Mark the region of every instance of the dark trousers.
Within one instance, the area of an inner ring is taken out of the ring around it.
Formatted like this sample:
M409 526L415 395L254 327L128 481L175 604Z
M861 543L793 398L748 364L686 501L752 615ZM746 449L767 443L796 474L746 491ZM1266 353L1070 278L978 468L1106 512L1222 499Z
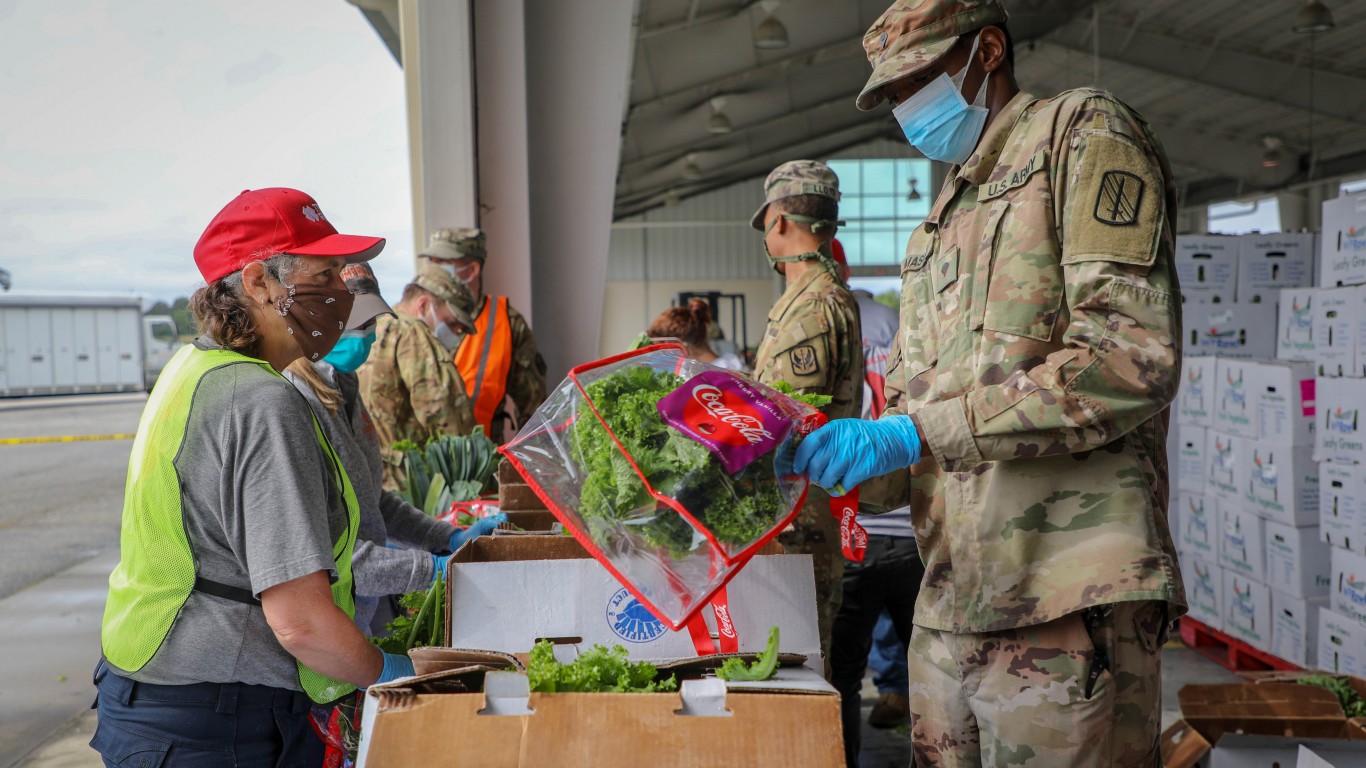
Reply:
M924 572L914 539L913 538L870 535L863 563L846 562L843 577L844 598L834 623L831 668L832 683L841 695L841 712L846 759L849 768L857 768L861 740L860 691L872 643L872 632L880 614L886 609L903 644L908 642L911 634L915 603Z
M308 721L311 702L306 694L281 688L233 683L204 683L170 686L139 683L114 673L102 659L93 676L97 689L98 726L90 746L100 753L106 766L142 768L316 768L323 763L323 745Z

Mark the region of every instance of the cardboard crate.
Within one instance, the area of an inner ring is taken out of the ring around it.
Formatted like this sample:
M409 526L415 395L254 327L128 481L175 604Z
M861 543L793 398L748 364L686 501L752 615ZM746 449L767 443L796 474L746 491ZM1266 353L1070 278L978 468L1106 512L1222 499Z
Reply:
M1329 594L1331 570L1330 563L1330 547L1321 540L1316 526L1299 528L1269 521L1264 526L1266 550L1266 584L1273 589L1282 591L1297 597L1325 597Z
M1315 458L1319 461L1331 461L1349 464L1366 462L1366 423L1361 418L1361 411L1366 405L1366 379L1320 378L1316 381L1316 413Z
M1180 511L1176 516L1177 524L1173 535L1180 550L1202 558L1209 562L1217 562L1218 558L1220 534L1222 523L1217 510L1217 501L1212 497L1183 493L1178 498L1176 509Z
M1356 552L1366 552L1366 524L1363 520L1362 504L1366 502L1366 466L1326 462L1320 464L1320 490L1319 523L1321 539L1330 545Z
M1185 553L1179 559L1189 612L1191 617L1217 630L1222 628L1223 621L1224 593L1223 571L1216 561Z
M1226 434L1255 440L1260 437L1260 431L1255 372L1258 361L1237 359L1219 358L1216 364L1215 395L1215 410L1212 427Z
M1317 268L1317 279L1319 287L1331 287L1366 283L1366 233L1366 195L1350 195L1327 200L1322 205L1322 233L1319 243L1320 256Z
M1252 234L1239 237L1239 260L1236 296L1239 300L1251 302L1275 302L1283 289L1311 287L1315 285L1315 269L1318 256L1318 236L1313 233L1281 233L1277 234Z
M1326 377L1362 376L1358 371L1357 356L1361 326L1366 317L1366 307L1363 303L1363 287L1342 287L1321 290L1317 296L1318 301L1314 313L1314 359L1317 375Z
M1269 651L1272 639L1271 604L1270 590L1264 583L1224 568L1224 611L1223 632L1260 650Z
M1298 666L1311 669L1316 666L1318 641L1318 611L1327 605L1327 597L1305 598L1293 596L1273 588L1271 593L1272 633L1271 653Z
M1236 299L1240 261L1240 243L1238 238L1213 235L1183 235L1177 237L1175 260L1178 277L1183 300L1228 303Z
M1319 464L1313 460L1313 446L1280 445L1263 441L1246 443L1242 452L1246 458L1246 466L1243 507L1267 519L1293 526L1312 526L1317 524L1319 499Z
M1232 358L1273 358L1276 350L1277 304L1231 302L1222 304L1188 303L1184 308L1184 320L1187 336L1184 352L1188 355L1215 355Z
M1207 469L1206 478L1206 495L1212 495L1231 505L1242 505L1243 495L1249 477L1247 467L1250 453L1247 441L1214 429L1206 431L1206 446L1204 462Z
M1182 377L1178 390L1176 408L1176 420L1182 427L1189 426L1207 428L1212 426L1215 403L1215 390L1217 358L1192 356L1188 354L1182 358Z
M1177 470L1177 488L1183 493L1204 494L1206 486L1207 469L1205 460L1206 454L1207 430L1201 427L1185 426L1179 429L1175 459Z
M1281 290L1278 313L1277 350L1276 357L1281 360L1315 362L1314 330L1314 311L1320 289L1310 288Z
M1221 524L1219 551L1219 564L1227 571L1245 578L1263 581L1265 577L1265 520L1250 511L1240 509L1237 504L1222 504L1218 505Z
M1257 413L1258 438L1265 441L1309 446L1313 445L1316 408L1316 384L1313 364L1304 362L1280 361L1262 361L1246 369L1251 379L1248 385L1254 394Z
M1366 625L1366 556L1338 548L1331 548L1330 604L1333 611L1360 624Z
M1319 608L1318 646L1316 657L1317 666L1320 670L1340 674L1366 676L1366 627L1349 617L1340 614L1330 608Z

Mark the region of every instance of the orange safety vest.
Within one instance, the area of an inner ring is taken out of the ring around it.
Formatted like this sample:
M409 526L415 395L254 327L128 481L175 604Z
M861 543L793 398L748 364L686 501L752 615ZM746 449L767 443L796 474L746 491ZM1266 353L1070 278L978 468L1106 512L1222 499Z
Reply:
M512 362L512 339L507 297L488 297L475 323L475 331L465 337L456 353L454 361L465 384L467 394L472 404L476 423L483 425L486 435L491 432L493 419L506 396L508 375Z

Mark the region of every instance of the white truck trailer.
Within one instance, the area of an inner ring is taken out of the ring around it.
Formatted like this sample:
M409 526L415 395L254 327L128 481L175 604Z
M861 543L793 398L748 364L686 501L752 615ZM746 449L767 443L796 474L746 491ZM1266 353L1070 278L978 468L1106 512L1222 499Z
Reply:
M143 317L140 297L123 294L66 294L33 292L0 294L0 397L138 391L148 388L180 342L170 317Z

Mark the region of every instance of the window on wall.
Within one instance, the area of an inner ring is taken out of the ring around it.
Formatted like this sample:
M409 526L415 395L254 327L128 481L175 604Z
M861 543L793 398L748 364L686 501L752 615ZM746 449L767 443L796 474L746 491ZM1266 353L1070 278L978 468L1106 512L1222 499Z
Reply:
M903 260L906 243L912 232L928 214L933 196L930 161L922 159L859 159L855 160L832 160L827 162L840 179L840 216L846 223L837 236L844 248L850 266L877 266L898 264ZM920 199L910 200L913 179Z
M1272 195L1255 201L1245 202L1229 201L1210 205L1207 210L1208 218L1208 232L1216 234L1238 235L1256 232L1264 234L1281 232L1278 199Z

